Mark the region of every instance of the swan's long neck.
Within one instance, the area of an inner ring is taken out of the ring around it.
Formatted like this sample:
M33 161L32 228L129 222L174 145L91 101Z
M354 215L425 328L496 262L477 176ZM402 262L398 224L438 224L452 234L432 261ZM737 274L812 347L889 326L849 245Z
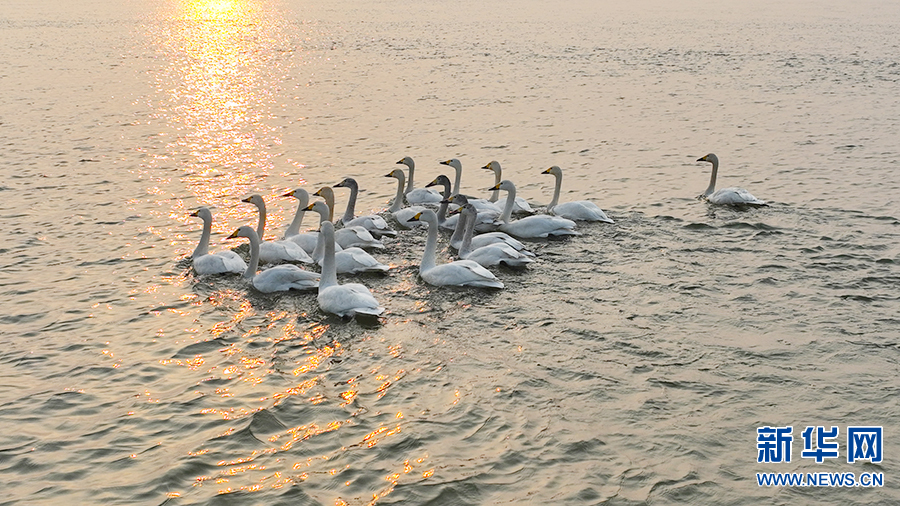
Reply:
M711 160L712 164L712 168L710 181L709 185L705 191L702 195L707 197L712 194L715 190L717 174L718 166L718 160L716 159Z
M562 179L562 175L563 174L559 173L554 174L555 178L555 187L553 196L552 200L548 206L548 211L552 210L558 203L561 190Z
M201 236L200 241L198 245L194 251L192 255L193 258L197 258L204 255L208 254L208 249L211 232L211 220L203 219L203 227Z
M259 218L258 225L256 231L259 240L263 240L266 220L267 215L266 210L265 204L261 203L258 207L259 213Z
M324 253L319 288L320 291L324 289L338 284L337 280L335 260L334 230L332 226L322 226L319 241L324 243Z
M455 178L452 189L452 194L456 194L460 192L461 178L462 170L461 166L457 167L454 167L455 171Z
M334 214L334 197L333 193L326 193L324 197L326 205L328 206L329 212L328 220L333 222ZM320 223L321 225L321 220Z
M319 208L314 208L313 210L317 212L319 215L319 230L321 230L321 226L324 221L327 221L326 212L327 211L319 206Z
M472 243L477 217L477 212L475 216L470 216L470 211L464 211L461 216L461 220L465 218L467 220L465 224L465 231L463 237L463 241L458 251L460 257L463 258L467 257L472 250Z
M514 186L511 186L508 191L508 195L504 209L499 219L505 223L509 223L514 205L515 201L516 194L516 190Z
M255 276L259 263L259 257L260 241L259 237L251 234L248 238L250 243L250 260L247 269L243 275L244 278L251 279Z
M407 181L407 185L406 187L405 194L408 193L414 189L414 174L415 166L414 162L410 162L408 166L409 170L409 177Z
M311 257L313 261L317 263L321 262L324 256L325 248L325 239L324 234L320 231L317 235L317 242L313 252L312 251Z
M420 267L420 273L432 269L436 264L436 251L438 232L438 223L432 211L430 215L425 215L428 228L426 243L423 258Z
M346 223L354 219L355 215L355 206L358 195L358 185L354 184L349 184L350 192L351 192L348 201L342 221Z
M449 203L445 202L451 197L449 179L443 180L443 187L444 189L442 193L443 198L438 210L437 217L438 223L439 225L443 224L446 220L446 216L448 209Z
M501 171L494 169L495 179L495 186L501 182ZM491 202L496 202L499 197L499 190L494 190L489 200Z
M404 192L404 181L405 177L402 172L398 170L395 174L399 173L397 177L398 183L398 187L396 195L394 200L389 210L391 213L398 211L402 208Z
M458 244L464 240L464 235L469 217L466 212L461 213L456 226L450 240L451 245L454 244ZM475 221L474 219L471 221Z
M305 217L306 207L308 207L308 197L306 198L299 198L298 201L299 202L297 210L291 223L285 233L284 237L288 237L298 235L304 218Z

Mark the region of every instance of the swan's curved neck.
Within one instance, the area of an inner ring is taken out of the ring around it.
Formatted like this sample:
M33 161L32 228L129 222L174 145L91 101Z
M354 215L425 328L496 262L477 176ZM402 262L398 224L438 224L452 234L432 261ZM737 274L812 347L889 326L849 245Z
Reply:
M459 167L454 167L455 171L455 178L452 189L452 194L456 194L460 192L461 178L462 170L461 166Z
M248 237L250 244L250 260L247 269L243 275L244 278L251 279L255 276L259 263L259 256L260 242L259 237L251 235Z
M429 216L426 220L428 228L427 236L424 254L420 266L420 273L432 269L436 264L436 251L438 232L438 224L436 220L433 216Z
M458 252L461 258L466 258L472 250L472 242L474 233L474 229L477 221L476 217L471 217L468 212L464 212L459 219L466 219L464 237L463 235L463 240Z
M321 226L323 222L327 220L327 218L326 213L324 209L313 209L318 213L320 218L319 221L319 228L321 231Z
M335 254L334 235L333 228L329 227L324 227L320 233L320 237L319 241L324 243L324 255L319 286L319 290L333 286L338 284L337 280L335 260Z
M508 194L505 206L503 212L500 217L499 220L505 223L509 223L514 205L515 201L516 194L516 190L514 186L508 190Z
M548 206L548 211L552 210L558 203L561 190L562 178L562 174L556 173L558 174L554 174L555 178L555 187L553 196L552 200Z
M259 218L258 225L256 231L259 240L262 241L264 237L264 233L267 214L265 205L264 203L258 206L259 214Z
M398 211L402 208L404 192L404 181L405 177L399 169L396 173L400 173L400 176L397 177L398 183L398 187L396 195L394 200L389 210L391 213Z
M465 213L461 213L456 226L452 235L450 239L450 244L458 244L464 240L464 236L465 230L469 216ZM471 221L475 221L474 219Z
M324 234L320 231L317 235L317 242L313 252L312 251L311 257L313 261L317 263L321 262L324 256L325 246L325 239Z
M443 187L444 189L442 193L443 198L438 210L437 217L438 223L439 225L443 224L446 220L446 216L448 209L449 204L445 201L450 198L450 184L448 179L443 182Z
M349 187L351 192L348 201L342 221L346 223L354 219L355 215L355 206L358 195L358 185L352 184Z
M406 187L405 194L408 193L414 189L414 174L415 166L414 162L410 162L408 166L409 172L409 177L407 181L407 185Z
M714 193L716 184L718 165L718 160L713 158L712 163L712 168L710 181L709 185L705 191L702 195L707 197L713 193Z
M329 211L328 221L333 221L334 213L334 198L333 194L326 194L324 197L326 203L328 207ZM321 225L321 220L320 223Z
M284 238L288 237L298 235L303 221L308 203L308 199L302 199L298 199L298 208L291 223L285 233Z
M491 202L495 202L498 200L499 196L499 190L494 190L489 200ZM501 182L501 175L500 171L496 170L494 170L495 178L495 186Z
M209 241L211 233L211 220L203 219L203 227L200 241L198 245L192 254L192 257L195 258L208 254Z

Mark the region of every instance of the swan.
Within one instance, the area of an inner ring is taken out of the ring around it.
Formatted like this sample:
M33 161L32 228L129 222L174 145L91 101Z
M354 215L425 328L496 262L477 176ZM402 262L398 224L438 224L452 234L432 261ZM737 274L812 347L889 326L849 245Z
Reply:
M472 242L472 247L477 248L491 244L498 243L503 243L514 248L521 253L530 256L535 256L533 252L528 251L523 243L503 232L495 231L473 235ZM465 227L457 227L450 239L450 246L458 250L461 247L465 230ZM461 195L454 195L448 200L459 205L465 206L466 202L466 197ZM482 213L476 208L479 216Z
M318 287L320 274L304 270L293 264L284 264L275 266L256 274L260 258L260 248L261 244L258 234L250 226L242 226L233 232L228 238L233 239L240 237L248 238L250 242L250 263L242 277L249 279L252 286L261 292L266 293L293 290L310 290Z
M358 184L354 178L346 178L333 187L345 187L351 190L344 216L339 220L344 227L357 226L361 226L367 229L375 238L379 239L383 236L395 237L398 233L390 228L384 218L378 215L373 214L359 217L355 217L355 207L359 191Z
M500 218L502 225L498 228L502 231L514 236L524 238L543 238L568 235L581 235L573 229L576 224L571 220L555 216L545 215L534 215L510 222L510 218L515 198L516 188L510 180L504 180L488 190L506 190L508 194L504 211Z
M248 267L243 259L236 253L230 250L224 250L210 255L208 249L211 232L212 216L211 211L206 207L202 207L189 216L200 217L203 221L203 227L200 242L192 254L193 264L194 269L198 275L228 273L241 273Z
M726 188L715 191L718 166L719 161L715 154L709 153L703 157L699 158L697 162L704 161L712 163L712 171L709 185L705 191L698 198L705 199L713 204L722 205L732 205L763 206L768 204L765 201L759 200L745 189L736 187Z
M263 241L266 218L266 206L262 196L255 194L241 201L253 204L258 208L259 214L259 219L256 231L257 235L260 240L260 252L259 257L261 262L266 263L299 262L308 263L312 263L311 257L297 244L290 241Z
M459 260L444 264L436 265L435 255L437 242L438 226L436 214L430 210L426 210L412 217L409 221L423 221L427 223L428 230L425 248L419 271L420 275L424 281L432 285L441 286L467 286L491 288L504 288L503 284L489 271L476 262L469 260Z
M460 194L461 177L462 169L461 162L455 158L447 160L438 163L454 168L456 174L451 195ZM502 211L501 207L488 199L468 197L468 203L473 204L478 211L495 211L499 215Z
M304 232L299 232L303 220L309 204L309 195L307 191L301 188L298 188L281 196L283 197L292 197L298 200L298 207L293 220L284 234L283 239L296 243L310 255L315 250L317 241L318 231ZM341 246L337 246L339 252Z
M477 211L472 204L467 204L460 209L460 224L465 230L462 244L458 250L459 257L463 259L472 260L485 267L492 267L501 264L515 268L523 268L535 260L531 257L502 242L486 245L473 250L472 242Z
M352 283L342 285L338 284L335 260L335 240L333 223L324 220L320 226L324 244L324 253L321 280L318 286L318 294L317 298L320 309L327 313L335 314L341 317L353 317L357 315L364 315L376 317L384 312L384 308L380 306L368 288L362 284Z
M336 244L338 244L344 249L355 247L366 248L383 249L385 244L374 238L368 230L360 226L354 226L341 228L334 233ZM327 202L317 201L306 208L320 214L320 225L326 221L331 212Z
M535 212L524 198L518 197L514 200L514 205L512 211L514 213L526 213L531 214ZM499 184L502 179L502 170L498 161L491 161L481 169L493 170L495 177L495 185ZM499 192L494 191L489 200L491 202L498 202Z
M407 181L407 186L405 192L406 201L411 205L424 204L428 203L435 204L439 203L443 198L435 191L423 188L419 189L414 189L414 177L415 163L411 157L407 156L395 163L406 165L409 170L409 177Z
M364 250L358 247L353 247L334 252L334 256L336 272L340 274L355 274L363 272L386 272L391 268L381 263ZM312 258L322 267L324 264L325 239L323 234L319 232L316 247L312 254Z
M386 177L395 177L398 181L398 186L397 193L390 208L388 209L401 228L408 229L412 226L424 226L425 224L421 222L417 222L412 224L408 223L409 218L420 212L425 210L426 208L422 206L417 206L403 207L404 195L405 173L399 169L395 169L384 176Z
M562 179L562 171L559 167L554 165L541 173L555 175L555 186L553 198L547 208L548 213L565 218L577 221L599 221L609 223L614 223L614 221L608 217L604 211L590 201L583 200L566 202L562 204L558 204L561 189Z

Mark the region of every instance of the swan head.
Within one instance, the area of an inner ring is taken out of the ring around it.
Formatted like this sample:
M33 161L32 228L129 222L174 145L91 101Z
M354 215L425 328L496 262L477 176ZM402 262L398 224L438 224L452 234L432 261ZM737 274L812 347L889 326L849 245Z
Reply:
M349 188L353 189L354 188L358 189L358 184L355 179L348 177L333 186L335 188L342 187Z
M461 206L467 205L468 201L466 196L461 194L456 194L451 196L440 203L450 203L455 204Z
M542 172L542 174L551 174L555 176L559 176L563 175L561 170L558 166L554 165L547 169Z
M313 195L323 197L327 202L329 199L333 201L334 197L334 192L332 188L327 186L324 186L314 193Z
M309 198L309 194L306 190L301 188L297 188L280 196L285 197L293 197L303 202L308 202Z
M498 190L502 190L506 191L515 190L515 186L510 180L504 180L490 188L486 189L489 191Z
M202 207L197 210L191 213L190 216L195 217L201 218L204 222L208 221L212 221L212 215L210 210L206 207Z
M406 165L409 169L414 169L415 164L412 158L408 156L404 156L401 160L395 163Z
M440 185L442 185L448 188L452 185L449 179L446 175L439 175L432 181L425 186L430 187Z
M401 181L405 179L405 175L402 170L398 169L395 169L390 172L391 173L385 174L384 178L385 177L392 177L401 180Z
M458 159L454 158L448 160L439 162L440 164L445 165L452 167L456 170L458 171L462 169L461 164L461 163Z
M330 209L327 203L322 201L316 201L306 207L306 211L313 211L318 213L323 216L328 216Z
M495 172L495 173L499 173L501 171L501 167L498 161L492 161L482 167L482 169L491 170Z
M698 162L703 161L713 163L714 165L718 165L718 159L716 155L712 153L710 153L702 157L697 160Z
M418 213L411 218L407 220L408 223L424 221L424 222L435 225L437 224L437 215L431 209L425 209L427 210Z
M265 209L265 204L264 199L258 194L254 194L249 197L242 199L242 202L254 204L258 209Z
M242 237L250 239L255 238L258 240L258 237L255 229L245 225L240 227L227 237L227 239L234 239Z

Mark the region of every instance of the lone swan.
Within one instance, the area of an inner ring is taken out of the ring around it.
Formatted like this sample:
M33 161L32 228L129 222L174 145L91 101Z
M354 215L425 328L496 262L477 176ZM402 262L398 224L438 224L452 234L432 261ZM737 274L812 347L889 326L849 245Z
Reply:
M712 171L709 186L698 198L704 199L713 204L720 205L747 206L763 206L768 204L766 202L758 199L743 188L734 187L721 189L717 191L715 189L719 160L715 154L711 153L699 158L698 162L703 161L712 163Z

